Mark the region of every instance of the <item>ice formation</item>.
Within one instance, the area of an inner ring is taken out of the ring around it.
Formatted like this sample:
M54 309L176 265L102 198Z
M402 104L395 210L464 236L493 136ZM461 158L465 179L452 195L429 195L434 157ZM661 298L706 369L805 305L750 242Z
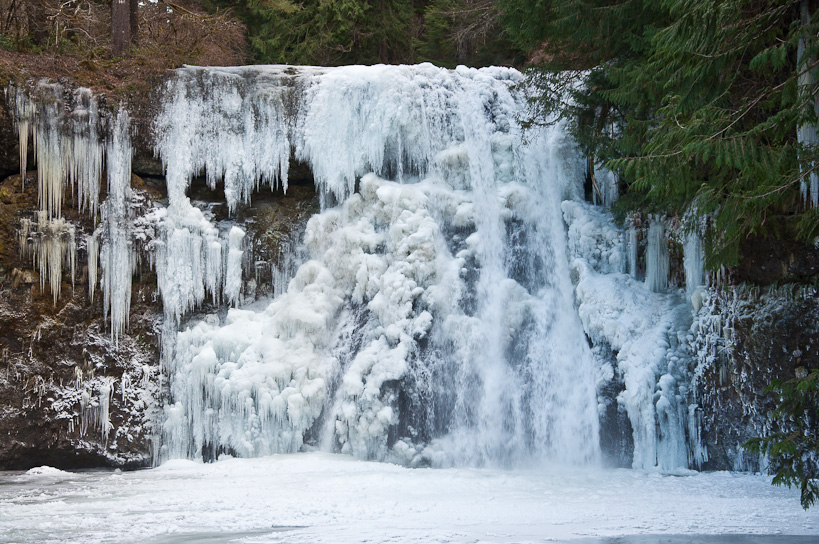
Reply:
M62 202L65 188L70 184L76 192L81 210L86 211L93 216L97 212L104 153L101 127L105 120L98 110L96 99L89 89L79 88L71 94L59 84L41 80L29 93L12 87L13 103L19 140L21 176L25 179L29 137L32 140L37 164L40 209L47 212L49 218L61 216Z
M95 216L97 210L103 159L103 152L99 137L102 120L90 90L82 88L73 93L66 93L61 85L42 80L28 92L12 87L11 100L19 138L21 179L25 182L29 139L33 144L38 167L38 194L39 208L34 219L22 218L19 236L22 255L31 255L40 276L42 289L48 281L55 304L60 295L63 265L69 266L73 285L75 276L77 241L77 226L62 216L62 202L66 186L71 185L76 194L80 208Z
M617 173L608 169L598 163L590 166L590 169L593 173L592 202L597 205L601 205L609 209L619 196L619 177Z
M21 223L21 248L34 259L57 301L63 267L76 268L77 239L88 253L89 297L99 285L113 341L127 328L132 274L143 259L154 267L164 309L163 368L169 379L157 460L178 457L254 456L316 448L408 464L512 464L547 459L578 463L599 459L599 417L606 410L601 390L616 377L623 385L615 401L626 413L633 432L634 467L672 470L705 462L693 385L692 319L704 299L701 242L694 234L684 243L687 296L669 286L669 257L663 221L652 217L647 230L632 222L624 231L603 209L576 200L585 165L560 125L534 128L524 138L517 118L525 103L520 73L504 68L447 70L424 65L326 68L300 67L184 68L175 72L161 93L161 109L155 121L156 151L165 166L168 206L150 204L130 187L131 148L128 115L102 116L88 91L67 95L57 86L42 82L29 94L13 94L22 147L33 141L39 166L41 211ZM192 178L204 174L211 189L222 183L229 211L234 211L264 186L287 189L292 156L311 167L323 210L308 221L302 247L294 237L274 269L274 297L264 309L244 307L246 231L230 222L216 223L210 211L186 196ZM98 430L108 440L108 405L118 384L99 381L93 390L78 388L82 431ZM67 185L74 185L81 208L102 220L91 233L61 217L61 198ZM616 174L599 169L603 205L616 198ZM231 310L185 321L207 300ZM107 199L98 204L103 164L107 173ZM645 276L639 269L640 235L645 242ZM71 105L54 109L44 94ZM123 375L121 395L132 386Z
M613 360L599 360L603 382L610 380L616 375L624 384L616 399L618 406L625 410L631 425L634 450L631 466L638 468L658 467L665 470L698 466L707 460L707 450L703 448L695 393L690 390L696 379L696 357L691 347L695 343L691 333L695 310L679 290L668 288L668 258L663 223L654 217L649 225L646 252L646 278L644 282L636 280L637 238L634 224L621 230L603 210L585 203L566 201L562 206L569 233L568 246L577 283L576 292L579 313L587 335L596 346L607 346L605 353L613 353ZM687 282L702 289L702 256L698 238L693 235L686 242Z
M214 236L184 195L190 179L204 169L211 184L224 177L226 199L231 208L248 199L261 184L286 184L290 153L311 166L325 209L309 221L305 235L307 255L285 291L261 311L231 309L223 323L215 314L180 331L168 369L172 398L166 409L162 457L211 457L224 453L247 456L300 449L305 443L362 457L410 463L513 463L544 457L579 463L599 457L593 362L573 305L559 204L562 193L583 168L559 127L542 131L524 145L516 117L522 102L514 89L521 76L511 69L447 70L423 65L398 67L182 69L170 83L156 127L160 136L157 150L166 166L171 204L160 223L179 224L164 234L165 245L179 239L178 249L156 256L163 299L177 320L220 281L208 273L210 260L219 258ZM230 232L227 272L233 274L240 233ZM232 279L224 279L226 297L233 299L237 292Z
M64 265L69 268L73 285L76 273L76 226L63 218L49 219L46 211L39 211L34 213L34 219L22 218L20 229L18 234L21 257L31 257L33 266L39 271L41 291L48 282L55 305L61 293L62 273Z
M135 259L132 246L130 216L131 149L129 116L124 111L120 111L114 123L107 144L107 157L108 197L103 205L102 216L102 240L99 258L99 264L102 272L103 310L104 316L110 318L112 339L116 339L126 328L130 311L131 291L131 282L135 264ZM96 280L96 269L92 277L90 263L97 256L89 257L89 281ZM89 254L97 247L92 243L88 249Z
M704 252L701 238L697 232L692 232L687 235L684 245L684 263L686 290L689 296L692 296L698 288L704 286L705 282L704 275Z
M669 265L669 257L665 235L665 228L662 222L658 218L654 217L650 224L647 237L646 256L646 267L645 282L648 289L655 292L662 292L666 290L668 285Z

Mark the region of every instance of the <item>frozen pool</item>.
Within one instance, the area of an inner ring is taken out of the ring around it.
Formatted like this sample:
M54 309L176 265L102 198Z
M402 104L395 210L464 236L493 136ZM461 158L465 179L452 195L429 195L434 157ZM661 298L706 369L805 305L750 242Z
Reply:
M310 453L251 459L226 459L210 465L178 460L155 469L132 472L66 472L48 468L33 469L27 473L0 473L0 542L169 543L197 542L304 543L400 542L519 543L574 541L578 544L761 544L767 542L802 544L819 541L819 509L802 511L796 490L772 487L768 477L747 474L686 472L675 475L629 470L575 469L556 467L511 471L487 469L409 469L389 464L365 462L338 455Z

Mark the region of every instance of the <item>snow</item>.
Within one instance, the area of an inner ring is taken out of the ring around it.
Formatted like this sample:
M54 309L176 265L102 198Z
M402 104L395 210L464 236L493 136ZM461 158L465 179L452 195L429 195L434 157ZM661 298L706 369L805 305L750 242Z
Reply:
M807 535L801 544L819 536L819 512L800 509L797 489L771 487L769 477L749 474L688 472L665 474L655 471L582 469L560 466L533 467L511 471L495 469L408 469L393 465L359 461L347 456L312 453L248 459L224 459L210 465L175 459L155 469L132 472L98 472L70 473L44 467L26 474L0 473L0 543L34 543L82 542L93 543L179 542L316 543L390 542L521 543L577 541L634 535L658 535L657 539L638 542L661 542L659 535L713 535L728 534Z
M63 477L70 476L70 473L62 470L47 466L43 466L30 469L24 473L27 476L32 476L55 477Z

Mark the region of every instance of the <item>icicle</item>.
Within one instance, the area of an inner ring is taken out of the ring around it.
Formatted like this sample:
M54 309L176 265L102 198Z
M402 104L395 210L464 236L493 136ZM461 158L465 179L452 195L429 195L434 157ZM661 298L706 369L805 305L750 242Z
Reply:
M669 257L664 234L664 225L657 217L653 218L648 232L646 252L646 277L645 282L648 289L655 292L661 292L667 290L669 270Z
M97 418L101 433L101 439L104 444L108 443L109 434L113 427L110 421L110 405L113 398L114 388L114 378L110 377L103 377L99 389L99 397L98 414Z
M101 231L100 227L91 234L86 236L86 243L88 267L88 278L89 298L92 305L98 281L98 267L100 254L99 243L99 238Z
M85 435L88 429L90 416L91 400L90 394L85 390L83 390L80 397L80 435L81 437Z
M96 217L103 160L103 145L99 133L100 117L96 101L89 89L79 88L67 104L62 85L41 80L31 92L32 97L17 89L14 94L16 126L19 138L21 175L25 178L29 136L33 141L38 173L38 198L40 210L47 212L49 217L57 218L61 216L63 195L66 184L70 183L78 195L80 209Z
M133 264L134 260L130 230L130 201L131 157L130 122L127 111L120 109L107 144L108 197L103 206L103 218L102 225L103 235L100 253L104 317L110 316L112 341L116 342L127 326L129 321Z
M38 272L40 276L40 287L43 292L48 282L55 305L60 296L63 267L67 267L71 273L72 288L75 282L76 266L76 242L74 225L64 219L49 219L45 211L35 212L36 220L22 219L18 238L20 245L21 258L31 256L33 266Z
M230 229L225 279L224 294L230 304L236 306L240 301L242 285L242 259L243 255L242 242L245 235L245 231L235 226Z
M89 213L96 222L104 156L104 149L101 136L98 130L100 119L97 102L90 89L80 88L75 91L75 105L71 118L71 124L72 134L70 138L66 137L66 145L68 149L65 158L67 165L67 176L77 190L80 211Z
M701 469L703 465L709 458L707 445L703 444L702 429L702 412L697 404L691 404L688 408L688 426L689 424L688 434L690 438L692 449L692 459L691 465Z
M14 110L18 138L21 182L24 190L27 168L28 147L29 137L34 138L33 143L36 151L36 134L35 130L36 114L36 103L31 100L26 93L16 88L13 88Z

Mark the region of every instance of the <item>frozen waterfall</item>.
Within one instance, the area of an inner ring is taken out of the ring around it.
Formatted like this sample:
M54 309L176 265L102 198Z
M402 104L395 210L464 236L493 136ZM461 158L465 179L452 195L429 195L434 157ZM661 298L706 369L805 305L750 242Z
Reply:
M192 178L204 172L211 187L223 179L227 204L233 210L263 185L287 187L290 156L310 165L324 209L309 221L304 237L308 255L283 293L261 310L231 309L222 321L215 315L187 325L178 334L166 363L171 397L166 406L160 457L254 456L311 447L410 464L510 464L543 459L580 463L598 459L598 410L593 359L574 306L560 205L564 193L572 191L584 164L558 126L522 135L517 117L523 110L520 73L506 68L445 70L422 64L418 66L319 68L265 67L180 69L167 86L156 126L158 153L166 167L170 202L164 217L163 245L155 258L167 317L176 321L221 282L230 301L238 297L235 282L216 277L210 259L221 259L213 228L184 195ZM242 235L230 233L232 255Z
M42 289L48 283L56 306L65 272L82 271L85 250L90 303L98 286L114 349L128 327L133 273L152 267L163 308L161 369L165 380L154 461L180 457L210 460L221 455L252 456L316 449L411 465L516 465L547 460L581 464L611 453L611 429L620 436L617 464L669 470L703 464L709 455L701 442L695 384L698 353L693 345L709 318L702 244L695 230L681 237L665 217L631 218L625 229L615 225L610 213L579 198L587 164L559 124L522 129L520 119L526 117L526 82L518 71L502 68L444 70L428 65L406 66L184 68L173 72L161 90L153 130L155 153L163 162L168 201L152 198L131 182L132 131L126 110L100 108L92 92L42 81L9 96L20 138L23 173L31 144L38 169L39 210L20 218L20 251L38 269ZM228 215L240 216L259 191L288 189L291 174L308 167L322 206L303 228L296 225L273 268L274 298L256 302L251 259L255 242L252 220L216 219L212 209L188 196L193 179L203 176L210 189L223 189ZM100 385L96 426L107 433L105 402L116 384ZM616 176L598 169L611 201L616 195ZM62 213L69 186L79 213ZM673 269L670 254L685 255L684 270ZM683 274L688 292L677 288Z

